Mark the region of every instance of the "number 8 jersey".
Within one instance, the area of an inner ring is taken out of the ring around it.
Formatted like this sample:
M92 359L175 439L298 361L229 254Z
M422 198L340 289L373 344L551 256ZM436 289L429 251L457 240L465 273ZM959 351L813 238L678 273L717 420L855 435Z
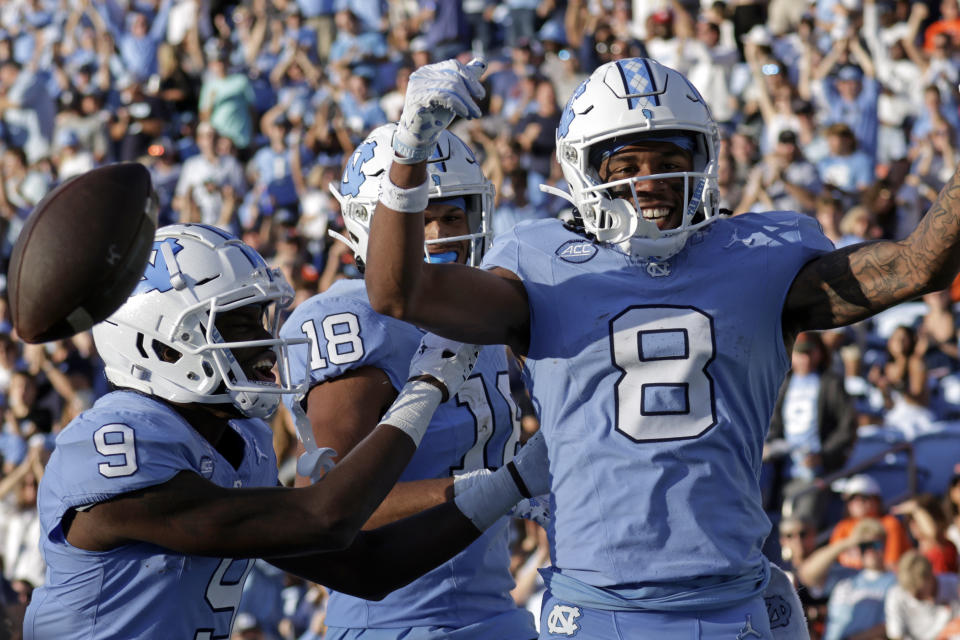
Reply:
M758 485L762 447L776 395L789 364L783 343L780 315L787 292L802 264L833 247L810 216L780 212L720 219L692 235L684 249L666 261L635 261L617 248L593 242L554 220L523 224L498 237L482 266L506 268L521 277L529 300L531 331L525 370L548 446L556 520L552 532L554 569L547 579L555 597L602 608L685 610L720 606L756 595L767 574L760 547L771 526L762 509Z

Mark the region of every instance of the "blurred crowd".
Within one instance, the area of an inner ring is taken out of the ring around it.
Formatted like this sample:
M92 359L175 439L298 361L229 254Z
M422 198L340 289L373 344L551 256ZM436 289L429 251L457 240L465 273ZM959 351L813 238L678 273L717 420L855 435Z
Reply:
M338 206L327 187L339 181L346 158L372 128L399 117L410 72L431 61L484 54L489 63L482 119L455 122L453 131L472 144L497 190L491 226L499 234L525 219L571 216L567 203L540 191L539 184L565 187L554 153L554 136L564 103L591 70L609 60L648 55L685 73L710 103L722 133L718 169L722 206L732 214L794 208L815 217L837 247L878 238L901 239L912 229L956 169L959 121L960 11L957 0L729 0L159 0L5 0L0 12L0 273L29 211L56 184L105 163L137 160L149 168L160 201L160 223L199 221L232 230L263 253L296 286L298 303L339 279L360 277L349 250L326 233L343 229ZM763 491L773 527L765 552L793 573L817 638L960 638L960 596L957 585L960 514L960 360L956 316L960 284L843 330L805 334L797 341L764 450ZM58 431L108 389L90 334L39 347L19 342L0 296L0 461L0 601L14 622L44 575L35 492ZM233 638L258 639L322 638L325 591L258 562L246 587ZM514 559L516 603L537 612L542 587L536 570L550 562L543 529L517 520ZM297 435L283 410L273 424L283 480L293 483Z

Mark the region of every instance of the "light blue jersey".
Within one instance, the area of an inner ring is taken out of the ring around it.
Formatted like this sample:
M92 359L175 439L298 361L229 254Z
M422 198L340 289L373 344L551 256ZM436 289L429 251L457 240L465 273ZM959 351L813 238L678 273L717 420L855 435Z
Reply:
M606 610L704 611L755 598L765 584L769 570L760 548L771 526L762 509L758 485L762 446L778 389L789 366L782 335L781 314L786 294L801 266L832 247L813 218L795 213L778 212L722 218L692 235L683 251L662 262L634 262L618 248L594 243L555 220L529 223L499 237L483 263L516 272L524 284L530 305L531 339L526 367L549 452L555 522L551 536L554 567L545 577L552 595L563 601Z
M60 526L69 509L86 507L127 493L166 482L182 471L192 471L222 487L277 486L277 467L270 430L262 420L240 418L229 423L244 439L244 457L237 470L167 404L135 392L119 391L103 396L91 409L81 414L60 434L40 486L38 500L43 536L40 544L47 564L47 583L35 591L24 622L24 639L74 638L80 640L148 638L176 638L203 640L228 639L244 581L254 560L188 556L146 543L128 544L106 552L85 551L69 545Z
M351 636L342 629L381 629L377 637L449 638L453 630L470 628L469 638L510 640L536 637L531 614L516 607L509 593L515 584L508 570L508 519L504 518L454 558L376 603L333 592L327 608L327 625L347 637ZM300 304L281 329L281 337L310 337L313 346L299 345L290 349L292 371L310 370L312 385L338 378L351 369L369 365L383 370L398 391L407 380L410 361L424 333L410 324L374 312L370 306L363 280L340 280L327 291ZM485 347L470 378L453 398L439 406L419 447L399 481L449 477L462 471L503 466L516 452L520 428L517 408L511 398L504 347ZM416 626L412 635L406 630Z

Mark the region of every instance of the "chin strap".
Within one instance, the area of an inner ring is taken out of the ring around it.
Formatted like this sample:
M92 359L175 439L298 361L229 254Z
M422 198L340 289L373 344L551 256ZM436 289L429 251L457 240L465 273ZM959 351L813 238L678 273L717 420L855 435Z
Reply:
M302 406L303 395L299 395L294 400L291 407L291 412L294 418L297 433L306 451L299 458L297 462L297 474L309 478L312 482L316 482L320 479L335 466L334 458L338 455L335 449L327 447L319 448L314 439L310 422Z

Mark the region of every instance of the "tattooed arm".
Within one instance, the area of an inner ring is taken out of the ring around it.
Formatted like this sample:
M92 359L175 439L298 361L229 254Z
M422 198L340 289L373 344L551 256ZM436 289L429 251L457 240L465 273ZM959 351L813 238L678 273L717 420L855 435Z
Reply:
M936 201L914 231L901 242L881 241L852 246L826 254L810 262L801 269L789 291L782 316L785 339L789 348L797 333L804 330L833 328L862 320L900 302L912 299L924 293L947 288L960 268L960 173L956 173L940 193Z

